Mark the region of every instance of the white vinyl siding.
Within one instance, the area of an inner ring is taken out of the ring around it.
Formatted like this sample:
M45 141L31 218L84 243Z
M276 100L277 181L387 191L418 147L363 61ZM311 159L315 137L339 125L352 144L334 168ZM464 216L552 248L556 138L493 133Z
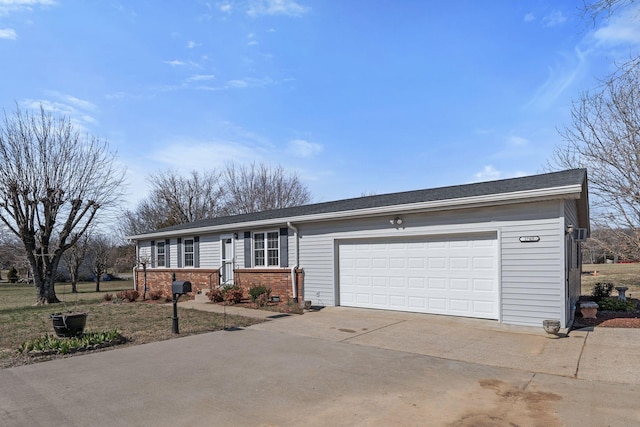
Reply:
M204 235L200 237L199 247L200 263L200 268L212 269L216 269L220 267L220 261L221 257L220 252L221 249L220 244L220 236L216 234L217 235Z
M305 272L304 299L318 305L340 305L337 289L339 280L336 264L339 242L346 239L415 236L443 236L455 234L495 232L498 238L498 251L500 299L500 320L506 323L539 326L544 319L560 319L564 323L566 319L563 307L563 280L564 244L559 233L563 225L560 221L560 214L563 209L563 201L551 201L443 212L403 215L403 225L397 228L389 224L389 217L384 217L297 225L300 231L300 266ZM540 236L540 242L522 243L518 238L531 235Z
M151 241L147 240L148 241L142 241L138 243L138 255L139 260L143 260L147 262L147 267L151 267L152 263L151 264L152 258ZM153 265L155 265L155 260L153 260Z

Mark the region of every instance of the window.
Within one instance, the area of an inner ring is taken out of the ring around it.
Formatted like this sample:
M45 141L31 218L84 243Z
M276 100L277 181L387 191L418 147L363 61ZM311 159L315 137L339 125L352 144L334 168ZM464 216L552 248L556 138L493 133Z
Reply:
M156 247L157 247L156 256L156 263L158 267L165 267L166 263L165 262L165 242L157 242Z
M254 233L254 267L272 267L280 265L279 246L279 233L275 231L270 232Z
M193 267L194 265L194 239L184 239L184 266L187 267Z

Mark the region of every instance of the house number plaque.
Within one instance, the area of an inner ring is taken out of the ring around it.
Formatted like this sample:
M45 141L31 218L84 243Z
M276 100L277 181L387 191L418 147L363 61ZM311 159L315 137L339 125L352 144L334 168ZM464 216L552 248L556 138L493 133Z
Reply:
M540 237L538 236L521 236L519 239L520 242L525 243L536 242L540 241Z

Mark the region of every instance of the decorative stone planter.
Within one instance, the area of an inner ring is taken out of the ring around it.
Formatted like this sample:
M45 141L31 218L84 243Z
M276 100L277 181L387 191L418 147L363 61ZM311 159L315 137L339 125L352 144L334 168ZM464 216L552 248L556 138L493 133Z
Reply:
M50 316L52 320L53 326L57 336L62 337L73 337L82 335L86 324L87 313L55 313Z
M560 324L561 326L560 320L543 320L543 327L546 333L553 335L557 335L560 329Z
M584 302L580 303L580 308L583 318L591 318L595 319L597 315L598 304L594 302L590 301L586 302Z
M615 288L618 292L618 299L621 300L626 301L626 296L625 294L628 289L628 287L617 287Z

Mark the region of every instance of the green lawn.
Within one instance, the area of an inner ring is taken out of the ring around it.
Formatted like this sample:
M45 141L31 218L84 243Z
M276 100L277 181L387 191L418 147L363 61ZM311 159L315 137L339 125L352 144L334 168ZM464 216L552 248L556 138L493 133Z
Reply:
M106 292L114 295L121 290L132 288L132 281L111 281L101 283L101 293L94 292L96 283L81 283L77 294L71 294L69 284L56 285L56 293L63 303L40 306L35 306L36 292L33 285L0 283L0 368L34 362L27 357L18 355L17 350L18 346L25 341L49 333L54 334L52 323L49 317L52 313L66 311L82 311L88 313L86 331L107 331L117 329L130 341L127 346L178 337L171 333L172 319L172 304L164 304L145 302L126 303L122 302L105 302L103 297ZM261 322L259 320L227 315L225 320L221 314L192 310L179 309L180 336L219 330L225 327L242 327Z

